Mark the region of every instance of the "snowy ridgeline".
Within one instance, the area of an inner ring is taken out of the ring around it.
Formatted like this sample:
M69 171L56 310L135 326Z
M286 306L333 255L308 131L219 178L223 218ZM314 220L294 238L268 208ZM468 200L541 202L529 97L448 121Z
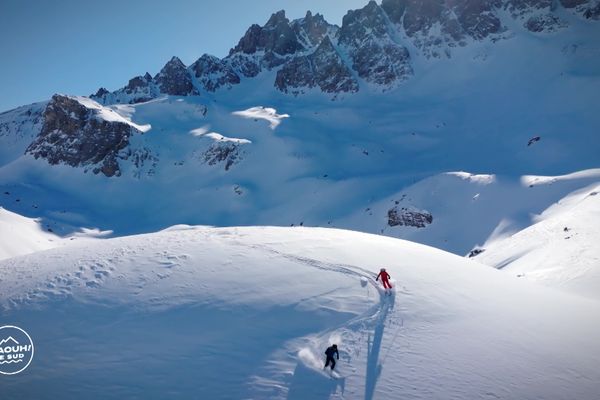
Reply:
M82 243L0 261L0 321L24 327L33 338L37 350L32 365L19 376L2 377L0 387L5 398L67 399L92 398L312 399L373 399L377 398L468 399L491 397L506 399L594 399L598 390L600 354L600 303L542 287L464 258L411 242L347 231L309 228L214 228L179 226L158 233ZM322 370L323 352L330 343L339 344L338 379L331 379ZM396 284L394 296L385 296L373 280L380 267L386 267Z

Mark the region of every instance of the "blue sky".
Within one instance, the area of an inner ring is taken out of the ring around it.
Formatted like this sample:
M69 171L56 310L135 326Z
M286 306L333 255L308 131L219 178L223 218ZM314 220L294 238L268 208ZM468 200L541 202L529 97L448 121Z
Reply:
M289 19L303 17L307 9L323 14L328 21L339 25L348 9L362 8L369 0L223 0L219 1L191 0L104 0L100 1L78 0L1 0L0 5L0 112L18 106L50 98L53 93L88 95L103 86L111 90L124 86L130 78L148 71L154 76L174 54L189 65L205 52L221 57L225 56L252 23L264 24L273 12L284 8Z

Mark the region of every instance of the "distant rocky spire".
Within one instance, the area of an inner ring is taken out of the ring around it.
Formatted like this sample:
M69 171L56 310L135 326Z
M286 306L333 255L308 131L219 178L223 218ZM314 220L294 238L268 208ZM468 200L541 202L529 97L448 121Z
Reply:
M154 78L159 88L161 93L172 95L180 96L195 95L199 94L192 82L191 76L186 67L180 59L174 56Z

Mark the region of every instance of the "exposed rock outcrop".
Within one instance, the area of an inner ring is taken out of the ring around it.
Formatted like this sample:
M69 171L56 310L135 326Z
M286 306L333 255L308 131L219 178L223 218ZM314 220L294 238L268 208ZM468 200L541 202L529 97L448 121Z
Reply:
M592 6L587 9L586 10L583 15L586 19L600 20L600 2L599 2L594 6Z
M108 177L119 176L121 172L118 160L120 151L128 146L130 135L141 132L128 123L103 119L98 113L98 109L88 108L75 98L55 94L43 113L44 122L41 131L37 137L27 148L26 153L33 155L36 159L41 158L52 164L64 164L76 167L91 167L94 173L102 173Z
M543 32L554 32L566 27L567 26L565 22L560 20L558 17L552 14L543 14L539 15L536 15L529 18L524 25L529 31L538 33Z
M338 37L340 46L343 46L352 61L352 67L360 77L371 83L387 86L393 83L407 79L413 73L408 50L403 46L394 41L393 34L388 28L387 18L382 8L374 1L370 1L368 5L362 9L348 12L344 18Z
M392 209L388 210L388 224L390 227L399 226L410 226L419 228L423 228L432 223L433 219L432 215L426 211L419 210L412 208L394 206Z
M214 56L205 54L189 67L192 72L198 81L202 84L204 89L208 91L213 92L222 87L232 88L232 85L240 84L240 77L228 63Z
M449 2L438 0L382 0L382 7L386 12L392 22L402 29L415 45L421 49L425 55L435 57L444 54L450 55L447 49L458 45L464 45L466 37L479 40L502 31L500 20L494 11L501 5L501 0L464 0Z
M585 4L589 2L589 0L560 0L560 4L561 3L563 7L568 8L574 8L581 5Z
M341 57L337 52L328 36L326 36L314 53L304 56L300 56L293 59L287 63L278 71L275 82L275 86L283 92L297 94L303 93L305 89L319 87L321 91L327 93L358 92L358 83L354 78L351 72L345 65Z
M229 141L215 141L206 151L203 156L205 162L209 165L214 165L220 163L224 163L224 169L227 171L234 165L241 161L243 152L240 148L241 144Z

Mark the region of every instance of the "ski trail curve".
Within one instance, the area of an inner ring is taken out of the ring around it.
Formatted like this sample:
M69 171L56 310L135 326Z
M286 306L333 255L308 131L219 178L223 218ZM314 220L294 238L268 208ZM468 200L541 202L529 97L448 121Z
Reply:
M353 365L353 360L364 358L360 350L367 346L366 366L364 370L364 398L368 400L373 399L378 380L386 358L404 325L402 317L395 314L394 309L396 297L394 293L389 297L375 280L375 274L371 271L355 265L330 263L303 256L286 253L264 245L250 245L251 248L262 250L291 261L301 263L320 270L336 272L367 280L377 291L379 295L379 303L361 314L339 326L333 326L325 330L303 338L298 338L297 344L300 348L296 358L297 365L293 375L293 379L290 388L296 389L306 384L307 374L305 368L316 370L321 373L320 367L314 361L321 359L314 354L320 354L324 346L333 342L344 343L340 357L344 364L344 377L336 380L336 384L341 388L342 396L346 385L345 379L356 371L357 366ZM394 325L395 318L401 321L393 331L391 341L387 340L387 350L382 354L382 344L387 337L384 333L389 318L389 325ZM302 394L295 391L288 393L287 400L293 399ZM307 351L311 356L312 362L307 364L305 360Z

